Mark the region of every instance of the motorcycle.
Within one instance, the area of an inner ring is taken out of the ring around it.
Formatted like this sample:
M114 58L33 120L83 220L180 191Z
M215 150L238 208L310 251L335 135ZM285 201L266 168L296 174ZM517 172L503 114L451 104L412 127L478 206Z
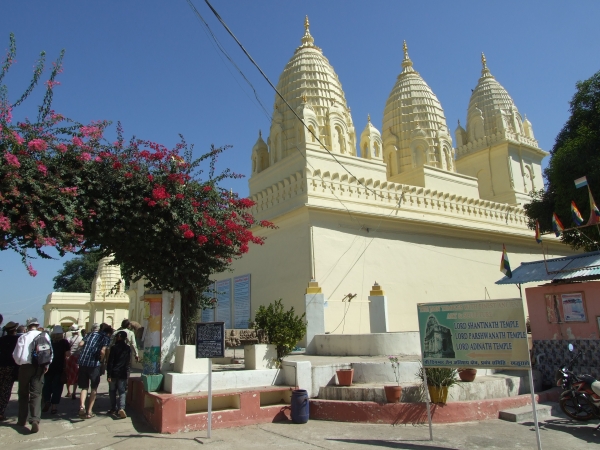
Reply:
M596 418L600 418L600 382L590 375L578 375L573 372L573 365L580 355L578 351L567 365L557 370L555 377L556 385L563 388L560 398L560 407L567 416L578 421L586 421ZM574 346L570 343L568 347L570 352L574 351ZM599 424L596 429L600 428Z

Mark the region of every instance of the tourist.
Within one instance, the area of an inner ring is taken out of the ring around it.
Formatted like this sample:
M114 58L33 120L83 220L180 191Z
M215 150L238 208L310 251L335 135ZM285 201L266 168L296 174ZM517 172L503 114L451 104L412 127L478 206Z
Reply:
M82 329L80 334L81 334L82 339L88 334L86 330L84 329Z
M25 326L21 325L17 327L16 332L16 336L19 337L24 334L25 334L27 330Z
M131 325L129 319L123 319L121 326L117 331L118 332L122 331L126 333L126 343L130 348L132 350L131 354L135 357L136 362L139 362L139 355L136 342L135 333L131 329ZM111 348L115 344L116 340L116 332L111 342ZM110 351L109 354L110 357Z
M19 337L13 355L15 362L20 366L18 379L19 383L18 394L19 409L17 426L25 427L29 415L32 433L38 433L41 413L42 378L52 360L52 346L47 340L44 334L38 331L39 321L35 318L29 318L26 322L28 332ZM33 350L36 350L37 358L33 359Z
M71 337L69 340L71 347L70 351L71 355L67 361L66 365L67 383L67 391L66 398L71 397L72 401L76 399L76 393L79 367L78 362L80 349L79 345L82 340L82 336L80 334L79 326L75 324L70 327Z
M126 342L127 338L127 332L122 330L115 333L115 344L111 347L108 360L107 371L107 377L109 384L109 393L111 404L111 408L107 413L115 415L122 419L127 417L125 410L126 393L131 361L131 346Z
M11 395L13 385L18 376L19 366L16 364L12 355L18 340L16 333L18 323L10 321L2 328L6 334L0 338L0 421L6 420L5 411Z
M93 412L93 407L95 402L97 390L100 380L100 366L110 342L110 337L113 332L112 327L106 327L101 333L99 324L93 324L91 333L85 336L80 344L81 349L79 359L79 366L78 385L81 390L79 416L82 419L89 419L96 416ZM88 404L86 410L86 401L88 394L88 389L90 392Z
M59 324L53 327L51 336L53 356L53 360L44 376L44 384L42 392L44 404L41 412L47 412L50 408L52 414L56 414L58 405L60 402L63 388L66 380L64 378L66 361L69 357L71 353L70 351L71 347L69 342L64 337L64 330Z

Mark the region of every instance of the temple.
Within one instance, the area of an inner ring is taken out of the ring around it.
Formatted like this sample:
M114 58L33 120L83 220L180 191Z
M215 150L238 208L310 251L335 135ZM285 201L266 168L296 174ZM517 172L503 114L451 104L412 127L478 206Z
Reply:
M543 188L541 161L548 153L538 147L530 121L522 117L509 94L494 77L482 54L482 72L468 102L466 128L459 124L452 139L441 104L414 64L405 41L401 48L401 66L387 101L381 101L384 112L381 132L368 116L362 132L357 133L340 79L312 36L307 17L300 43L280 75L277 87L270 129L266 138L260 131L250 154L252 170L249 182L250 197L256 202L252 212L258 220L273 220L278 229L253 231L266 237L266 243L233 263L233 272L216 275L220 287L243 275L250 277L251 311L280 298L300 312L306 311L305 292L308 281L315 279L325 296L325 333L370 333L368 291L375 279L385 289L388 299L389 331L417 330L417 303L519 297L517 288L495 285L503 243L514 266L541 257L541 247L535 240L522 206L529 201L531 191ZM233 308L217 311L216 320L232 321L236 308L235 287L226 293ZM570 249L554 239L546 239L544 245L550 255L571 254Z

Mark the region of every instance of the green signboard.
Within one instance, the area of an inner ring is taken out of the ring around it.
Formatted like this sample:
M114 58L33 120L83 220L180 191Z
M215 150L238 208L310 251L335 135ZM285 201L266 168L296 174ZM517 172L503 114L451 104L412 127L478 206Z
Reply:
M418 304L418 317L424 367L438 367L512 369L523 369L530 368L530 362L523 304L521 299L496 300Z

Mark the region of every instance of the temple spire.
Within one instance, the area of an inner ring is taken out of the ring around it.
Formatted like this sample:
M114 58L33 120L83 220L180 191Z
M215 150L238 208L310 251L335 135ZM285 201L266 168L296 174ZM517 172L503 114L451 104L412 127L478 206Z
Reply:
M311 36L309 28L309 20L307 15L305 18L304 25L305 31L304 35L301 39L302 43L301 47L313 47L314 45L314 38Z
M482 72L481 71L482 77L492 77L491 73L488 67L487 66L487 60L483 52L481 54Z
M413 64L408 54L408 47L406 42L404 39L403 46L404 58L402 62L402 64L403 70L401 74L415 72L413 68Z

